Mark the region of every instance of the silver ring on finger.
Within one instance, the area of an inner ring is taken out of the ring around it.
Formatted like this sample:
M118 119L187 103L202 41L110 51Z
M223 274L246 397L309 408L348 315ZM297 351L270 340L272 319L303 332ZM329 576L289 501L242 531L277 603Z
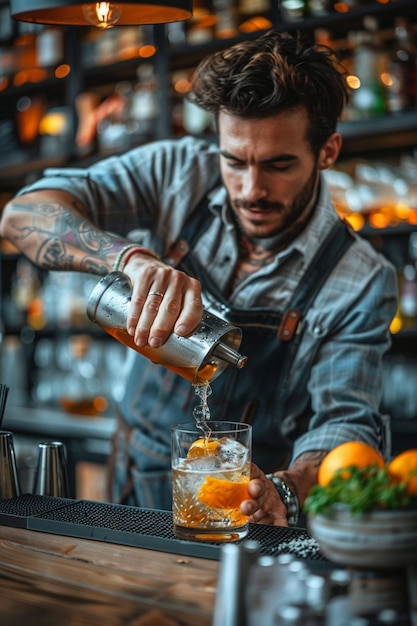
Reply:
M147 297L152 296L157 296L161 298L163 298L165 294L159 291L150 291L147 296Z

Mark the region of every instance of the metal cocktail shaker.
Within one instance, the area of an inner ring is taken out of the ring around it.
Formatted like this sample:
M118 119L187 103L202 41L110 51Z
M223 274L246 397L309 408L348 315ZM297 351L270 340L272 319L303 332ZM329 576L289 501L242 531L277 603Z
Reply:
M21 495L21 491L18 473L17 463L13 440L13 434L9 431L0 431L0 499L10 499Z
M205 311L198 327L188 337L180 337L172 333L161 347L155 348L149 346L139 347L134 344L133 339L127 332L126 328L128 311L132 293L132 287L129 277L121 272L112 272L99 281L90 296L87 307L88 317L120 342L142 354L153 362L164 366L196 384L213 381L225 369L228 364L232 364L239 368L243 367L247 359L237 352L241 342L242 333L240 329Z
M49 441L47 442L42 442L38 444L38 457L34 480L32 493L39 495L69 498L69 483L67 471L65 446L62 442L56 441Z

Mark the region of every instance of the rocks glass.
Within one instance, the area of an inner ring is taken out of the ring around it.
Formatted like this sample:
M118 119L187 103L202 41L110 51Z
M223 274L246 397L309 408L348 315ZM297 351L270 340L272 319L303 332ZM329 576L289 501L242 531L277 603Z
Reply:
M240 513L240 503L249 497L247 491L250 473L252 430L250 425L236 422L208 421L206 425L210 432L206 437L196 423L180 424L172 427L172 470L173 492L173 514L174 534L179 538L192 541L223 542L237 541L246 536L248 531L248 517Z

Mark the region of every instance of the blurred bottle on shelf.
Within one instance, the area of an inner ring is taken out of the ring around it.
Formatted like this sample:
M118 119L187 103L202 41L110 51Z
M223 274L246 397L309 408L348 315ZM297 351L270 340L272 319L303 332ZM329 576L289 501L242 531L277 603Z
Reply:
M309 0L308 11L309 15L319 17L329 14L333 7L332 6L330 0Z
M8 402L13 405L19 406L24 405L27 399L28 365L25 352L25 347L20 336L12 334L4 336L0 352L0 379L2 383L8 385L10 389L8 397Z
M137 74L137 80L132 93L130 109L130 114L132 126L132 134L133 142L145 139L153 136L157 131L157 126L160 109L158 93L159 85L157 74L153 63L144 63L138 67Z
M398 17L395 21L395 40L387 70L388 74L387 90L386 94L387 102L387 110L392 113L399 113L416 107L417 103L417 47L414 34L407 20L402 17Z
M215 34L216 38L222 39L235 37L238 33L236 8L234 0L213 0L214 13L216 18L215 29Z
M37 36L35 32L27 32L19 35L14 39L13 46L14 65L15 71L13 79L14 86L19 86L29 82L37 82L46 78L46 72L38 67Z
M259 30L266 30L273 27L271 19L271 0L239 0L237 9L238 13L239 27L239 31L243 33L248 33L255 32Z
M46 68L50 67L54 67L63 61L64 57L64 30L57 28L51 28L45 27L40 32L37 37L36 41L37 61L40 67Z
M108 96L97 108L95 112L97 133L97 146L100 154L110 154L116 152L121 152L131 147L131 137L129 131L132 85L127 81L121 81L115 85L113 93Z
M364 19L364 30L349 32L348 39L352 53L352 68L353 74L347 77L347 82L352 91L351 103L349 112L350 119L365 119L383 114L385 110L385 86L382 79L386 76L386 68L387 62L386 53L379 40L377 20L367 15Z
M308 0L282 0L281 5L281 16L284 21L294 21L302 19L308 15Z
M412 330L417 329L417 232L410 233L408 248L408 255L404 266L399 277L399 308L402 324L402 330Z
M27 322L27 318L33 302L38 300L40 288L40 277L37 269L26 257L20 256L16 262L16 268L11 280L11 298L15 307L15 310L21 312L23 321Z
M351 9L352 0L347 0L339 2L332 2L332 0L282 0L281 7L281 13L283 20L292 21L310 17L322 17L336 11L344 13Z
M170 45L175 47L184 44L186 40L186 36L185 34L186 30L184 22L173 22L166 25L167 38Z
M6 40L12 37L15 29L15 21L11 18L9 5L7 4L0 6L0 40Z
M47 100L43 94L31 96L23 95L17 100L15 118L18 137L22 146L30 146L35 142L39 135L39 128L41 120L46 111L47 105Z
M187 43L192 45L206 43L210 41L214 38L217 19L213 12L213 8L210 2L206 0L194 0L193 5L193 16L186 22L186 39Z

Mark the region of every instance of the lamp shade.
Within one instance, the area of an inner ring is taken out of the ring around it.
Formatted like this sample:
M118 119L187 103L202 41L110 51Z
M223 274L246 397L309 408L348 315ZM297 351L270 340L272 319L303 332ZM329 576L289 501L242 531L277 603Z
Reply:
M105 2L97 2L61 0L10 0L11 15L15 20L43 24L79 26L91 26L92 22L86 16L90 12L96 12L99 20L106 20L105 12L115 15L114 23L102 21L107 27L117 24L118 26L129 25L151 24L166 23L185 20L192 16L192 0L129 0Z

